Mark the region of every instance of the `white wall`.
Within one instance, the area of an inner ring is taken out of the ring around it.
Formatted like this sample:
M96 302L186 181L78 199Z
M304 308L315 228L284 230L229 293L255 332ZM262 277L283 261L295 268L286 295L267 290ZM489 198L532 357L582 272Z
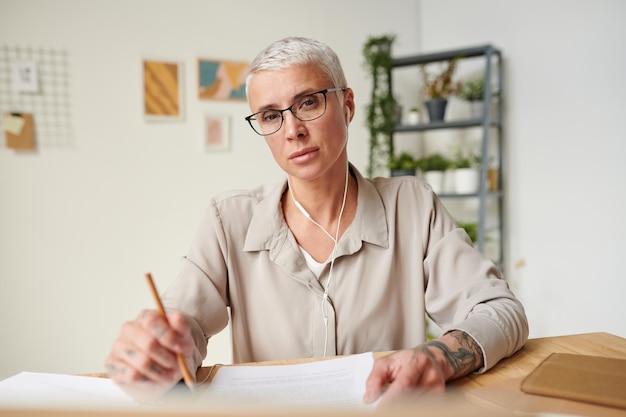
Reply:
M626 94L626 28L622 22L626 12L626 3L618 0L501 1L497 0L422 0L421 40L424 51L487 43L492 43L502 49L506 60L506 136L508 162L506 176L508 227L508 278L527 307L532 337L584 332L607 331L626 337L626 308L622 299L626 289L626 273L622 263L626 225L624 218L626 211L626 166L623 162L626 145L623 100ZM521 262L526 265L516 269L515 265Z
M122 322L153 305L142 276L150 270L161 289L172 279L210 196L223 190L277 181L281 176L263 142L250 131L241 118L249 113L246 104L200 101L195 98L196 58L248 60L268 43L285 35L300 34L319 38L338 50L362 111L371 89L362 68L361 47L369 35L397 33L395 56L492 42L504 51L507 67L507 203L509 227L508 277L527 306L533 336L606 330L626 337L622 298L625 288L620 260L625 223L623 144L624 42L626 31L618 21L626 13L626 4L617 0L564 1L436 0L351 1L321 0L303 10L298 3L244 1L0 0L0 44L67 49L70 61L74 146L70 149L43 149L27 156L0 148L0 378L24 370L72 373L103 371L103 360ZM184 62L186 118L182 123L144 123L141 114L141 59L146 58L174 59ZM232 151L214 155L201 149L201 118L212 111L232 115ZM350 158L363 170L367 161L367 136L358 112L351 130ZM229 361L227 336L211 347L208 362ZM525 261L525 267L513 269L518 261Z
M25 370L69 373L102 371L104 359L122 322L135 316L141 309L154 307L142 275L151 271L159 288L164 289L177 272L179 259L185 252L210 196L232 188L248 188L282 178L263 140L253 133L242 118L250 113L246 104L196 100L197 58L249 60L270 42L289 35L305 35L323 40L337 50L360 103L351 133L350 158L364 171L367 161L367 140L362 115L371 84L363 72L361 49L368 36L391 32L398 33L397 53L411 54L418 49L418 3L414 0L375 1L318 0L302 8L298 2L237 0L222 1L108 0L0 0L0 45L61 49L69 51L74 146L70 149L44 148L33 154L20 154L0 148L0 378ZM142 119L141 60L148 58L183 61L186 119L179 123L147 123ZM232 115L232 151L224 153L206 153L201 146L202 116L212 112ZM231 357L227 334L211 345L208 362L229 362Z

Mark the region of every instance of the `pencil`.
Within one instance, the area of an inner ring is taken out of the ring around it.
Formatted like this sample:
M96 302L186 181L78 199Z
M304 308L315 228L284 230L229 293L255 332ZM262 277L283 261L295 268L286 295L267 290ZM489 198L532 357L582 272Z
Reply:
M146 273L146 278L154 299L157 305L158 309L160 313L164 318L169 327L168 319L164 308L159 295L155 286L154 282L150 273ZM190 390L194 390L194 380L189 371L182 355L183 354L177 353L177 361L180 369L183 375L184 382L188 386Z

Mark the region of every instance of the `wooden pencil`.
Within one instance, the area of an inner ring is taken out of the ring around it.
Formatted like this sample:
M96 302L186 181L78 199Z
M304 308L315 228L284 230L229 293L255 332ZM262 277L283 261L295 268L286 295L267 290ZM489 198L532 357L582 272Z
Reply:
M150 273L146 273L146 279L147 281L158 309L160 313L164 318L167 324L169 325L168 319L164 308L151 275ZM184 382L188 386L190 390L194 390L194 380L189 370L188 369L183 356L179 353L177 353L177 361L180 369L183 375Z

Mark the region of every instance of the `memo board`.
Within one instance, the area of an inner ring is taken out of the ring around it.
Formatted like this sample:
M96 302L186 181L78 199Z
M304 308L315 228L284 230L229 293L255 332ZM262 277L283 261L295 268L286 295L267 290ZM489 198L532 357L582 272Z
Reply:
M67 51L59 49L53 49L37 47L0 45L0 114L7 113L27 113L32 114L37 148L67 149L73 147L73 135L70 96L70 86L69 59ZM15 68L17 64L25 64L36 69L36 80L37 88L31 91L27 90L15 91ZM5 135L0 133L1 140L5 141Z

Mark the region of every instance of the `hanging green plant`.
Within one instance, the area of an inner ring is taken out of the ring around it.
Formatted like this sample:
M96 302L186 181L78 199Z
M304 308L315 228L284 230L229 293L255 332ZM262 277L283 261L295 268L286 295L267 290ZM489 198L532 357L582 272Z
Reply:
M391 48L396 35L385 35L376 37L369 37L362 50L364 58L364 64L372 80L372 89L370 102L366 109L366 123L370 137L369 144L370 152L367 173L371 178L378 170L387 166L393 153L393 128L395 127L397 102L389 89L390 85L389 79L392 66Z

